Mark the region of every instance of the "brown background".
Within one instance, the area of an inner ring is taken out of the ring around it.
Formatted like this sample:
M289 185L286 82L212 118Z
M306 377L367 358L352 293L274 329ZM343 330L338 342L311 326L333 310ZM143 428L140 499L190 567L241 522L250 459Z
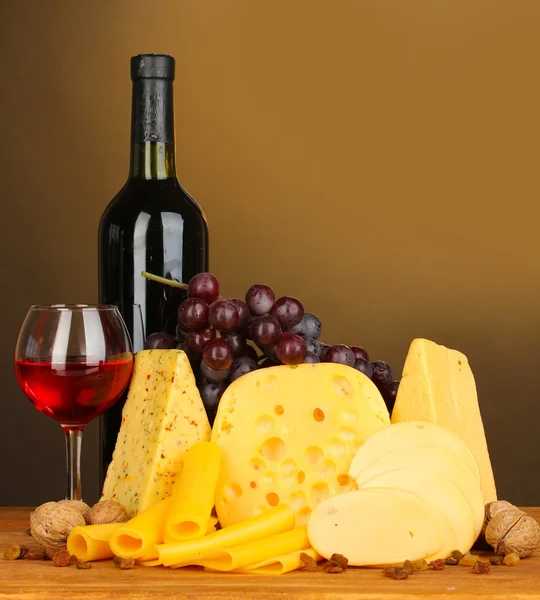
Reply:
M399 372L412 337L426 336L467 353L476 375L500 496L521 504L540 504L540 461L539 248L538 228L540 109L540 3L535 0L370 0L177 0L46 1L0 0L1 143L2 267L0 438L0 504L33 504L63 496L63 440L58 424L37 412L20 392L13 375L12 354L19 326L30 303L96 301L96 233L99 216L127 176L130 109L129 57L139 52L168 52L178 59L175 106L179 179L204 207L210 224L212 270L221 278L226 295L242 295L250 284L263 282L274 286L278 293L296 295L324 320L324 341L364 345L375 359L387 359ZM92 501L97 495L97 441L95 424L88 428L85 444L85 497Z

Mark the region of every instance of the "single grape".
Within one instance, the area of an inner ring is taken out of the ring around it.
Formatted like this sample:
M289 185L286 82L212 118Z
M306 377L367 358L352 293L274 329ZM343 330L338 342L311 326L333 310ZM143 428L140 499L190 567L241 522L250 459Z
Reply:
M326 351L324 355L324 362L330 362L342 364L347 365L352 367L355 362L355 358L354 354L351 349L347 346L343 345L334 345L329 347Z
M319 363L320 361L319 357L314 353L309 351L307 351L305 357L303 361L303 363Z
M246 346L242 355L251 358L255 361L257 362L259 360L259 356L256 350L251 346L246 344Z
M298 299L288 296L284 296L276 301L270 312L271 316L277 319L283 329L288 329L300 323L304 315L304 309L302 304Z
M356 359L362 359L369 362L369 356L367 351L361 347L357 346L350 346L350 348L353 352L355 356Z
M243 375L244 375L259 368L257 362L248 357L244 356L240 356L234 360L231 370L230 379L231 383Z
M400 381L393 381L382 390L382 395L388 410L390 414L393 409L398 391Z
M304 360L307 350L307 346L305 340L299 336L293 334L289 332L286 332L282 334L276 347L276 353L278 358L283 364L290 365L300 364Z
M233 350L226 341L220 338L216 338L207 343L204 349L203 358L207 365L216 370L221 371L229 368L233 361Z
M258 284L249 288L246 294L246 303L250 311L255 315L260 316L270 312L275 302L275 295L273 291L270 287L263 284Z
M232 332L225 332L221 334L221 338L227 342L233 351L235 357L241 356L246 349L246 340L244 336L241 332L234 331Z
M251 315L249 309L245 303L238 299L235 298L231 299L226 299L235 305L238 313L238 320L235 327L235 330L242 331L246 330L249 326Z
M145 349L175 349L177 342L174 336L164 333L160 332L156 332L147 337L145 344Z
M262 316L253 320L250 325L250 332L251 338L258 346L268 346L277 343L282 332L279 322L273 316Z
M228 300L219 300L210 305L209 309L208 318L210 325L221 331L228 331L234 329L237 325L239 316L235 304Z
M315 339L310 337L303 337L306 342L307 347L307 351L312 353L320 357L320 356L322 349L322 344Z
M183 328L188 330L197 329L202 329L208 326L208 322L209 308L207 303L203 299L197 298L187 298L180 306L178 312L178 319L180 324Z
M322 331L322 324L319 318L312 313L305 312L301 321L296 325L292 327L289 327L288 331L297 335L301 335L304 337L309 337L317 340L320 336Z
M209 305L219 297L220 286L216 277L209 273L199 273L191 278L188 285L188 292L190 297L200 298L206 301Z
M208 342L216 337L215 331L211 326L202 330L194 331L190 331L187 336L186 345L191 352L195 354L202 354L205 346Z
M216 382L221 382L226 380L229 376L231 372L231 367L222 370L218 370L214 369L207 364L203 359L200 364L200 371L205 380Z
M361 372L371 379L373 375L373 368L371 364L366 360L362 358L357 358L354 364L354 368Z
M390 366L387 362L381 361L376 361L371 363L373 370L373 374L372 379L379 389L381 390L391 384L393 380L393 372Z
M262 348L264 355L268 358L273 362L279 364L279 359L277 355L276 346L276 344L271 344L273 345L269 345Z
M319 343L319 357L321 361L321 362L325 362L326 351L331 347L330 345L320 342Z
M199 389L206 411L211 426L213 424L217 411L221 397L226 388L225 384L221 382L204 382L200 384Z

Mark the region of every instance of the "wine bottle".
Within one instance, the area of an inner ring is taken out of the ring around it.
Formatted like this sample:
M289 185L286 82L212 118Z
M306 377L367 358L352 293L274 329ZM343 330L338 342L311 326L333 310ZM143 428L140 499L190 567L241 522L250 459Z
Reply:
M180 185L176 175L173 112L173 87L175 60L172 56L157 54L142 54L131 58L131 78L133 82L130 173L126 184L106 208L100 221L98 246L99 262L99 303L118 304L129 329L133 335L134 323L132 305L140 304L146 336L156 332L176 334L178 307L186 296L185 290L162 285L141 276L143 271L187 283L193 275L208 270L208 231L205 217L198 204ZM120 425L124 398L100 418L100 458L102 483L111 459Z

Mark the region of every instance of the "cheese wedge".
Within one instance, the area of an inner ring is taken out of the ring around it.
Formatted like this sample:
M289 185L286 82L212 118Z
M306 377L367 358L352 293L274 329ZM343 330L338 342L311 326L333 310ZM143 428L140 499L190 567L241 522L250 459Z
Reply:
M480 534L484 520L484 507L479 478L474 475L461 459L445 449L436 447L425 448L413 446L383 454L380 458L366 468L362 470L356 481L359 487L377 477L383 474L400 468L411 469L421 469L444 477L457 488L458 488L465 498L474 517L476 535Z
M340 553L347 557L351 566L371 566L392 564L409 560L430 559L444 548L445 526L428 511L421 507L422 501L417 498L409 499L406 492L395 493L392 489L369 489L352 491L326 500L315 508L308 523L308 537L313 548L327 559L334 553Z
M131 517L152 507L161 500L171 495L174 483L181 469L186 452L197 442L210 439L210 427L188 358L181 350L146 350L136 353L134 368L127 400L123 409L121 426L111 463L108 469L101 499L114 499L121 503Z
M484 504L497 499L496 488L478 401L475 380L466 356L456 350L452 350L425 339L415 339L411 344L406 360L392 415L392 423L414 420L428 421L439 424L461 437L473 453L479 468Z
M440 511L451 525L454 535L454 547L449 550L458 549L465 555L471 548L477 537L473 515L470 507L465 498L458 488L441 475L420 469L397 469L393 471L388 471L365 482L360 486L361 490L373 488L378 489L384 488L397 489L413 493L430 503Z
M357 448L372 434L389 425L388 411L379 392L371 380L357 370L341 364L322 363L272 367L252 372L234 381L222 395L211 438L222 449L222 465L216 492L216 509L221 525L225 527L249 518L279 503L289 504L296 512L296 526L305 526L312 508L325 498L354 488L346 472Z

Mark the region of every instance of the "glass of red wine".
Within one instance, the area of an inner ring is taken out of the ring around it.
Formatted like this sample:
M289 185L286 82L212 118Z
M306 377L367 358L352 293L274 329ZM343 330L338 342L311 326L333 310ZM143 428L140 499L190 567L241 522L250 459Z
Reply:
M29 309L19 334L15 354L15 371L19 385L36 408L59 422L65 433L67 464L67 499L81 500L80 460L83 429L90 421L110 408L121 396L129 381L133 364L132 344L125 324L117 307L113 305L57 305L34 305Z

